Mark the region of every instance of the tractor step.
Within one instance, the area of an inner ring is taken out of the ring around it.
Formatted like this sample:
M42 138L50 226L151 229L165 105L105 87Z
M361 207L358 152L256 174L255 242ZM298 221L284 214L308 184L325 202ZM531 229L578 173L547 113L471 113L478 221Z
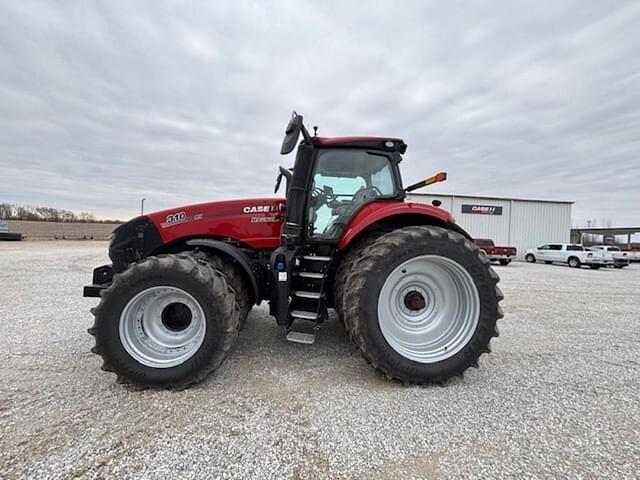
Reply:
M304 319L309 320L316 320L318 317L317 313L313 312L298 310L293 310L290 315L294 318Z
M320 299L321 297L321 293L319 292L305 291L295 291L293 295L300 298L311 299Z
M330 262L332 257L328 256L312 255L307 255L303 256L303 260L315 261Z
M323 273L315 272L298 272L298 276L305 278L321 279L325 276L324 275Z
M315 333L307 333L295 331L289 331L286 336L287 341L295 343L298 343L310 345L314 343L315 339Z

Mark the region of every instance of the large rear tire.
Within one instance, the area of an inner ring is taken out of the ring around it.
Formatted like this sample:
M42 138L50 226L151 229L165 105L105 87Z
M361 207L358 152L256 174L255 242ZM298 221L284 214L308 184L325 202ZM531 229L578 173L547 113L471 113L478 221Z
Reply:
M149 257L114 276L111 286L103 292L99 305L92 310L96 323L87 331L95 337L96 344L91 350L103 358L102 370L115 372L119 383L134 383L142 386L183 389L201 381L222 363L233 347L239 331L239 311L234 292L229 286L223 274L215 270L208 264L187 255L167 255L159 257Z
M499 278L477 246L460 234L440 227L430 226L414 226L397 229L380 237L358 258L347 281L344 297L345 320L352 340L368 362L387 376L411 384L443 382L454 376L461 376L468 367L478 365L478 359L483 352L490 352L490 339L499 335L495 322L504 316L498 303L504 298L497 285Z
M334 307L341 322L345 324L343 302L345 290L345 286L355 264L358 259L369 245L373 244L379 234L377 235L371 235L363 238L356 242L342 258L334 278L333 289Z

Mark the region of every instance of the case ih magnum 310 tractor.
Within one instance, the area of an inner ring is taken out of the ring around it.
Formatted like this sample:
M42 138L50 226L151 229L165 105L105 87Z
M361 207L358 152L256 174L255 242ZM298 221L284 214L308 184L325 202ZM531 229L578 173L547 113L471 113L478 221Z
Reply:
M496 321L503 316L499 303L503 297L497 285L499 279L486 257L446 211L436 206L404 202L406 192L447 178L442 173L403 189L398 165L407 145L399 138L350 137L334 138L311 136L303 124L303 117L294 113L286 129L281 154L291 153L302 134L293 169L280 168L275 190L286 179L286 199L265 198L215 202L182 207L137 217L114 230L108 252L113 264L94 269L93 284L84 288L84 296L101 297L99 305L92 310L96 323L88 330L96 342L92 350L103 358L103 370L115 372L119 382L182 389L202 380L219 366L231 350L252 306L267 299L271 314L291 342L312 343L321 323L328 318L328 308L334 308L356 347L374 368L409 385L442 382L476 365L481 354L488 351L491 338L498 335Z

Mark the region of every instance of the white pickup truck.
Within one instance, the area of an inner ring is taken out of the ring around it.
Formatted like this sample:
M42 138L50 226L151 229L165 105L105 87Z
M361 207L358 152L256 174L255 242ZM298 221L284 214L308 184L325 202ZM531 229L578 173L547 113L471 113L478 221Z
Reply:
M606 259L610 261L612 265L616 268L622 268L628 266L630 261L630 255L628 255L628 252L623 252L620 248L616 246L606 245L597 245L589 247L591 251L599 251L603 253Z
M625 249L624 252L626 252L630 262L640 262L640 250L633 250Z
M613 265L613 260L607 261L602 251L589 251L581 245L577 244L558 244L546 244L534 249L527 250L525 257L526 261L532 263L542 261L548 264L555 263L562 263L567 264L571 267L578 268L584 265L596 269L609 264Z

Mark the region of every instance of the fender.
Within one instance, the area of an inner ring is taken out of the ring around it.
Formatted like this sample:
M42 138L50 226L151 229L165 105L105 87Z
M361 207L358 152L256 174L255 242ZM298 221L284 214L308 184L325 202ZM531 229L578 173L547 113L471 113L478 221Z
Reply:
M447 227L461 234L466 238L471 241L474 241L473 237L466 231L456 223L452 223Z
M199 239L193 239L186 242L188 246L197 246L206 247L220 252L229 256L235 260L246 274L250 282L251 289L253 296L254 303L259 303L261 299L255 272L249 259L246 254L236 247L227 243L217 240L205 238L201 238Z
M366 205L352 218L343 233L338 243L337 248L339 251L344 249L362 232L369 227L380 221L398 219L404 215L419 216L424 218L424 223L433 223L444 226L457 232L463 234L466 238L471 239L471 236L455 223L453 216L447 211L441 208L422 203L402 202L394 202L376 201Z

